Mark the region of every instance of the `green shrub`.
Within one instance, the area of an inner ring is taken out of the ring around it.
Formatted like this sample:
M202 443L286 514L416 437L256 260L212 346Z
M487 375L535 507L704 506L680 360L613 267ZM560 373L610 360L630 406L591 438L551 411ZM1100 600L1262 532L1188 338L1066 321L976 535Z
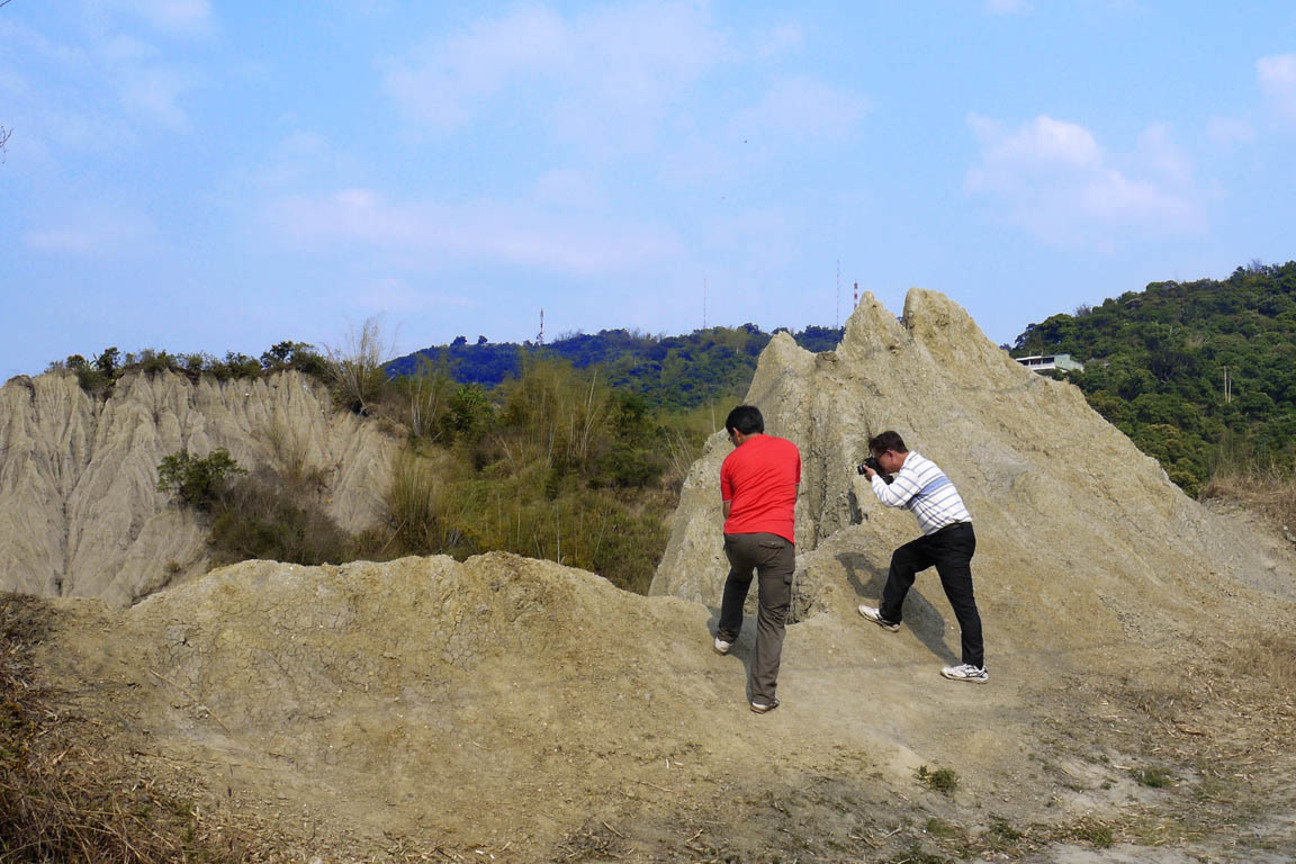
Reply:
M429 459L407 452L398 456L393 467L391 484L386 495L388 535L380 551L390 555L413 554L450 554L461 559L478 550L474 532L468 527L472 521L470 513L475 499L470 489L460 488L450 491L450 484L443 468Z
M184 449L164 458L158 467L158 491L171 492L181 503L203 510L209 510L221 491L226 478L232 475L248 473L242 469L224 448L218 448L206 457L194 457Z
M128 366L133 366L146 375L153 376L162 372L178 371L182 368L179 359L164 350L144 349L137 358L133 356L128 356Z
M422 357L415 373L397 379L396 388L403 398L408 411L406 420L412 439L438 440L445 435L446 429L443 419L449 409L449 400L456 386L454 379L443 361L434 362L426 357Z
M221 381L259 378L262 368L259 361L242 353L232 351L227 353L223 361L213 362L206 371Z
M491 428L494 418L494 409L484 390L478 384L462 384L455 388L454 392L449 396L447 410L440 418L440 424L447 441L461 441L471 445L480 440Z
M384 343L376 319L368 319L358 332L353 330L348 337L347 344L339 348L327 347L329 376L337 405L341 408L365 416L371 414L385 387L392 377L386 368L392 350Z
M1088 842L1096 848L1104 849L1112 847L1114 841L1114 836L1111 827L1091 820L1083 820L1072 829L1072 837Z
M932 789L947 794L952 794L958 786L958 776L952 769L943 768L932 771L925 765L921 765L916 772L917 779Z
M96 365L92 364L79 354L74 354L67 357L63 366L74 373L82 390L91 394L102 392L112 384L114 380L111 374L103 371ZM52 369L58 364L51 364Z
M260 559L307 565L342 563L351 558L351 538L327 514L305 484L286 482L267 467L223 490L212 506L213 519L210 542L216 564L226 564L249 559Z
M1163 788L1172 785L1172 777L1166 769L1159 767L1148 767L1131 769L1132 776L1140 785L1152 788Z

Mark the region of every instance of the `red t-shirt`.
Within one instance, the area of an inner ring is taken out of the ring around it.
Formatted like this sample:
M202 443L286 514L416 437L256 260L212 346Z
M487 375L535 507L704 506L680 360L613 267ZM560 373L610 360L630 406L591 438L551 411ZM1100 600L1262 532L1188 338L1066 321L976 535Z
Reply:
M795 504L801 471L799 449L790 440L762 434L747 439L723 460L721 472L721 493L723 501L731 502L730 512L722 530L727 534L773 533L794 543Z

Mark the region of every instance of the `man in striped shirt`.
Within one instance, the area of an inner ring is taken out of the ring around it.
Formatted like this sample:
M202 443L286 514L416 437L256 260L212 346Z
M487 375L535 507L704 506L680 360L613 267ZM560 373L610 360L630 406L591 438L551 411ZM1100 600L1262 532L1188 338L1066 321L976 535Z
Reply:
M859 614L891 632L897 631L902 618L902 605L917 573L934 565L961 629L961 665L944 667L940 673L951 680L987 683L981 621L975 601L970 564L976 544L971 518L955 486L936 464L915 451L910 453L899 434L888 430L869 440L869 448L882 472L863 466L875 495L884 505L909 509L916 517L923 535L894 551L879 608L859 605ZM888 483L880 474L895 475Z

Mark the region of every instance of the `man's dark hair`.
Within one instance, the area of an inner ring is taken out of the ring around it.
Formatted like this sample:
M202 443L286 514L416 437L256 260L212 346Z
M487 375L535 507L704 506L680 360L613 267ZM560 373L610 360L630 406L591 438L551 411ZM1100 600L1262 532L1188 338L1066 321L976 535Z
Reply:
M893 451L897 453L907 453L908 451L902 438L896 431L888 430L870 439L868 443L870 452L875 455L887 451Z
M731 411L725 421L725 429L730 432L736 431L745 435L764 434L764 423L762 415L758 408L748 405L740 405Z

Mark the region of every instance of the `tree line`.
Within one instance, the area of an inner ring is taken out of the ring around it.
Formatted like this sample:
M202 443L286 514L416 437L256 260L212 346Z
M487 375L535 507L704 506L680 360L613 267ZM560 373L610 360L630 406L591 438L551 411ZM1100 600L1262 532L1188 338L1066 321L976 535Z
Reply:
M1191 494L1198 494L1215 473L1245 465L1289 475L1296 462L1296 283L1296 261L1276 266L1255 262L1237 269L1225 280L1151 282L1143 292L1131 292L1029 325L1010 348L1014 356L1067 353L1085 363L1084 370L1066 376L1084 392L1090 405L1129 436L1140 449L1162 462L1172 480Z

